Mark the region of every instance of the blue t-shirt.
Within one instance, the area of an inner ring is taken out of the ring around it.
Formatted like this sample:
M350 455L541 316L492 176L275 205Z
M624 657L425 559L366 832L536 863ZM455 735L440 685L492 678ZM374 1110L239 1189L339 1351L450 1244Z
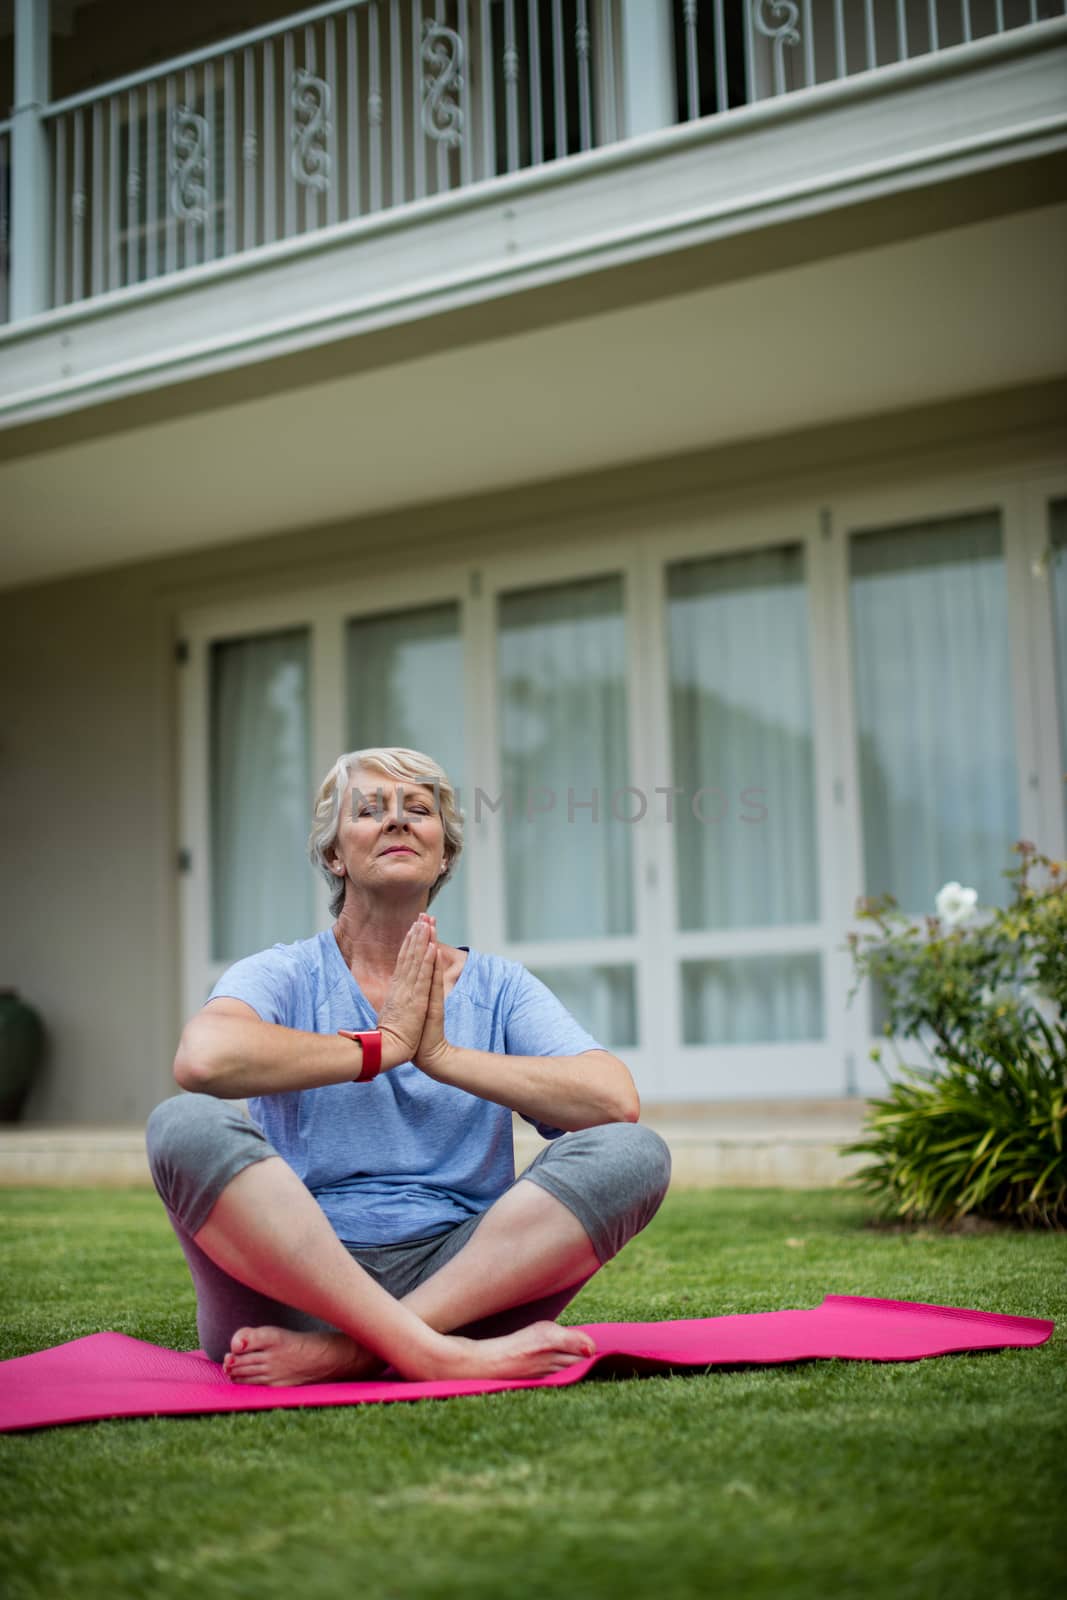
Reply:
M515 1179L511 1111L454 1087L438 1084L409 1061L366 1084L341 1084L249 1098L248 1109L269 1140L316 1198L339 1237L347 1243L374 1246L433 1236L488 1208ZM445 1033L451 1045L504 1054L563 1057L603 1047L574 1020L550 990L519 963L471 950L445 1005ZM333 1035L338 1029L367 1030L377 1026L377 1016L347 966L331 929L304 941L273 947L237 962L218 980L209 998L232 997L247 1003L262 1020L302 1031ZM561 1131L535 1123L545 1138Z

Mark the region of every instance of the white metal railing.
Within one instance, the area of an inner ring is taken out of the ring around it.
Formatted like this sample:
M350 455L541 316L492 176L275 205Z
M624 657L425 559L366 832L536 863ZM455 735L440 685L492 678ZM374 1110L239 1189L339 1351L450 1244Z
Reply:
M50 254L19 280L39 284L31 309L62 306L613 142L629 128L684 122L1067 14L1067 0L661 0L652 30L633 0L335 0L162 65L51 104L35 114L47 133L48 182L12 176L26 219L26 197L49 189ZM10 316L9 250L11 122L0 127L0 320ZM653 79L664 86L651 122L632 119L633 102ZM658 57L654 67L640 56L652 36Z
M679 69L678 121L685 121L900 62L1067 14L1067 0L745 0L740 6L728 0L681 0L676 40Z
M52 304L57 306L430 196L615 139L613 7L590 0L340 0L82 95L49 106L44 113L51 130L54 219Z
M6 322L10 317L9 260L11 244L10 211L11 121L0 122L0 324Z

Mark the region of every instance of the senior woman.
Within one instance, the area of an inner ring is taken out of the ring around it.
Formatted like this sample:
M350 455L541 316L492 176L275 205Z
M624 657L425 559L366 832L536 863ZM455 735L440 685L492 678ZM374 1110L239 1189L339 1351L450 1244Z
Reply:
M330 883L333 926L309 939L265 950L232 965L183 1031L173 1069L182 1094L157 1107L147 1125L151 1172L192 1270L202 1345L236 1383L279 1385L365 1376L387 1363L405 1378L534 1377L562 1369L593 1353L590 1337L553 1320L586 1281L654 1216L666 1190L671 1160L662 1139L638 1123L639 1100L627 1067L579 1026L545 986L517 962L438 942L430 903L454 870L464 843L454 790L441 766L421 752L393 747L356 751L338 758L319 790L309 852ZM549 1142L516 1181L511 1112L535 1124ZM250 1118L230 1102L247 1098Z

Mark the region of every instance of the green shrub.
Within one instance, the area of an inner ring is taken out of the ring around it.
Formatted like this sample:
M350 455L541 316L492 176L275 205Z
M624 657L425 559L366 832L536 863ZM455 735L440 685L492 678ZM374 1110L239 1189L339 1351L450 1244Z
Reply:
M1015 880L1013 902L1008 908L978 908L974 892L950 883L938 894L938 914L914 923L901 914L890 896L861 902L856 913L878 931L849 938L856 978L850 1001L865 977L879 982L885 1003L887 1037L917 1041L927 1055L927 1065L906 1065L897 1052L897 1073L884 1097L870 1102L863 1137L847 1150L871 1158L852 1181L888 1215L942 1223L970 1215L1004 1218L1027 1226L1067 1226L1067 1027L1067 865L1040 854L1024 840L1014 847L1021 861L1005 875Z

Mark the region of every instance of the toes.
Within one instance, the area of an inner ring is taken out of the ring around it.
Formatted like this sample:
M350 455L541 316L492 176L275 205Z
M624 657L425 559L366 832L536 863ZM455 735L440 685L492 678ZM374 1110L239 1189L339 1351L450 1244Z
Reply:
M284 1336L283 1331L270 1326L256 1328L242 1327L232 1336L230 1350L232 1354L239 1355L255 1351L267 1350L276 1347Z
M253 1373L262 1369L262 1364L245 1361L235 1361L226 1370L229 1377L235 1381L243 1380Z
M535 1334L545 1347L581 1359L590 1357L596 1353L595 1341L582 1329L565 1327L552 1323L542 1323L535 1326Z
M275 1370L270 1362L256 1355L233 1361L227 1371L227 1375L232 1382L261 1384L271 1381L276 1377Z
M595 1343L591 1337L583 1331L578 1329L565 1329L557 1327L555 1331L557 1335L556 1347L569 1354L575 1355L579 1358L586 1358L595 1354L596 1348Z

